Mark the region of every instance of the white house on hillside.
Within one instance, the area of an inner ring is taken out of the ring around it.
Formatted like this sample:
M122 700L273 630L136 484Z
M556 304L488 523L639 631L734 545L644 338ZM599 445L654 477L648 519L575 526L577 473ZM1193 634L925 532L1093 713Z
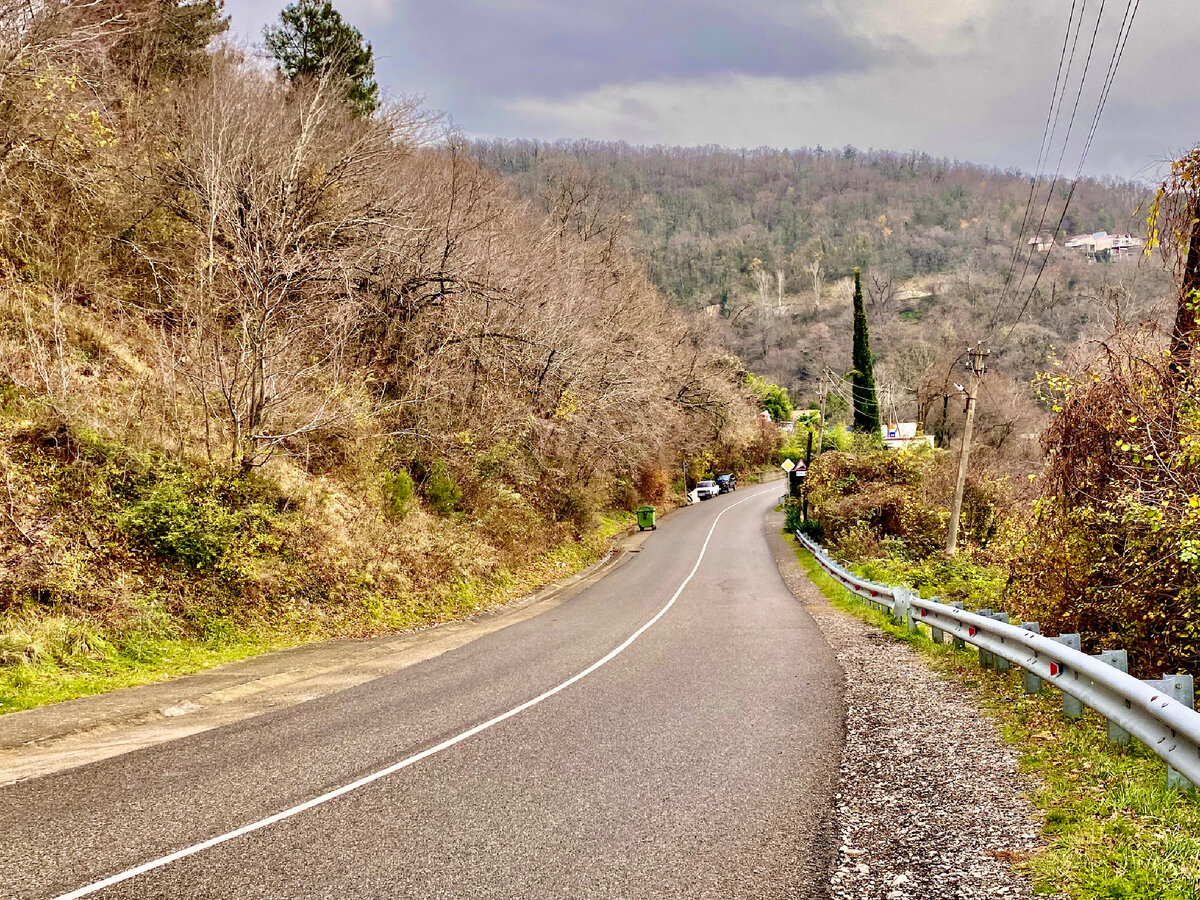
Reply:
M1076 250L1087 256L1096 257L1106 253L1109 258L1118 258L1139 253L1144 246L1144 239L1128 234L1110 234L1104 230L1089 234L1074 235L1064 243L1064 248Z

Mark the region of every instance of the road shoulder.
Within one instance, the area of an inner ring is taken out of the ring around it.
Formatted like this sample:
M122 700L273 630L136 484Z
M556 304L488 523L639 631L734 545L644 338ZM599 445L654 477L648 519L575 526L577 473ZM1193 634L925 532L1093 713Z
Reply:
M633 532L618 540L609 556L575 575L512 602L463 619L412 632L367 639L327 640L262 655L162 682L131 687L0 716L0 785L46 775L216 728L358 685L441 655L491 633L549 611L580 593L637 553L651 532Z
M802 571L790 542L781 534L782 514L772 513L767 516L768 541L785 582L818 623L846 673L846 736L835 803L838 850L829 874L829 896L835 900L875 898L902 900L933 897L978 898L991 897L1032 898L1032 886L1011 865L1038 849L1039 816L1025 796L1029 785L1019 773L1017 753L1003 742L992 720L982 713L970 691L930 670L915 652L872 627L832 607Z

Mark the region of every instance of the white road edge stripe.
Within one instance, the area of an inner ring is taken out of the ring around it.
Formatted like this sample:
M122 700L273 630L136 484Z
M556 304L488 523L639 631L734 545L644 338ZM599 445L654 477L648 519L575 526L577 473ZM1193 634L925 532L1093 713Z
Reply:
M366 776L297 805L236 829L147 862L57 897L52 900L77 900L159 868L284 820L361 788L466 740L546 700L589 675L619 655L652 626L671 608L698 570L717 525L726 512L743 503L762 495L766 491L759 491L729 505L716 516L706 536L694 566L666 604L649 620L640 627L621 644L580 672L531 699L509 710L440 743Z

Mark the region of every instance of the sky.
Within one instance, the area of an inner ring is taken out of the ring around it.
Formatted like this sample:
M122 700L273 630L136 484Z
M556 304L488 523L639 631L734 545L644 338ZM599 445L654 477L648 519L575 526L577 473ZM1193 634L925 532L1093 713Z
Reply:
M378 82L391 95L420 95L470 137L609 139L641 144L807 147L853 145L861 149L914 150L1008 169L1037 170L1075 175L1128 4L1138 7L1082 172L1154 181L1167 161L1200 141L1200 19L1195 0L845 0L334 0L334 5L374 46ZM1082 22L1051 148L1043 153L1042 141L1072 7ZM263 26L277 17L282 0L225 0L236 36L259 45Z

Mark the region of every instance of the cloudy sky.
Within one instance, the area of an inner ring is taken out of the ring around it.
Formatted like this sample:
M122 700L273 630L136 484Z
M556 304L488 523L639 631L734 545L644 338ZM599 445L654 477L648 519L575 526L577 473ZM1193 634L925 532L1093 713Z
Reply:
M925 152L1004 167L1035 170L1072 0L491 0L334 0L344 17L362 30L375 49L378 80L392 94L419 94L471 136L620 139L641 144L720 144L737 147L856 146ZM1088 174L1154 178L1163 161L1200 141L1200 21L1195 0L1144 0L1139 8L1085 168ZM1074 174L1126 9L1121 0L1075 0L1085 14L1048 171L1057 164L1100 8L1104 8L1062 170ZM260 42L262 26L276 17L283 0L225 0L235 30L246 42Z

